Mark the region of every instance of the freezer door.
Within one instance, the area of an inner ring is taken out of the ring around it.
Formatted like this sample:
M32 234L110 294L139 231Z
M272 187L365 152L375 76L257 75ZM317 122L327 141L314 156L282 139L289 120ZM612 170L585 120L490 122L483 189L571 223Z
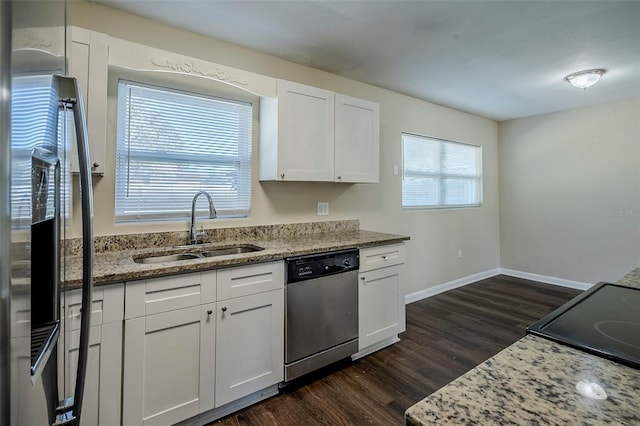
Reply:
M53 424L59 399L61 381L59 377L56 337L59 330L45 336L49 349L44 357L40 355L37 368L32 368L32 332L45 316L59 316L59 301L57 293L40 294L34 271L41 272L37 265L45 255L48 271L55 271L53 279L56 293L59 287L61 263L59 252L44 248L37 238L33 241L31 225L54 220L47 232L50 236L48 243L59 247L64 238L64 229L60 213L50 208L63 208L53 202L48 188L64 187L63 176L56 176L55 165L59 160L64 169L66 152L65 143L59 137L59 128L57 99L53 98L52 75L66 73L65 3L61 1L1 1L0 6L0 83L2 87L0 102L0 213L0 251L2 255L0 299L0 365L0 425L36 425ZM42 173L36 193L38 197L32 199L32 174L34 165L48 171L53 163L53 173ZM47 304L32 303L34 294L47 298ZM56 185L49 185L51 176L55 181ZM46 305L46 313L39 308Z

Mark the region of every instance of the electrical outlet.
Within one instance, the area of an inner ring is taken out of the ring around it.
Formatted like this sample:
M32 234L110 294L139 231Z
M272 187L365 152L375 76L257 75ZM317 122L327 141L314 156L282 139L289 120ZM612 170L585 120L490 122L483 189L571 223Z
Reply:
M329 213L329 203L327 202L318 202L317 205L317 215L328 215Z

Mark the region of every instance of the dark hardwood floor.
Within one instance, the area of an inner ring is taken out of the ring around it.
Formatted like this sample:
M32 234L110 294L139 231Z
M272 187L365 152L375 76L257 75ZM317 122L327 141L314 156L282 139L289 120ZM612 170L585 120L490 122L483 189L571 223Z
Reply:
M289 392L281 394L213 423L227 425L358 425L369 424L388 425L404 423L404 412L407 408L489 358L525 335L525 328L575 296L579 291L506 276L496 276L407 305L407 331L401 335L401 342L354 362L347 366Z

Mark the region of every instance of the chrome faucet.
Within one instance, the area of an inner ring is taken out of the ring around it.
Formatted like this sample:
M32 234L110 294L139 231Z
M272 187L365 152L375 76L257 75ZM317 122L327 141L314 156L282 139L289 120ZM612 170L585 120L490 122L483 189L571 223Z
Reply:
M201 225L201 230L197 232L195 221L195 210L197 198L201 195L205 195L207 197L209 205L209 218L214 219L218 216L211 197L206 191L199 191L194 195L192 202L191 218L190 233L190 244L198 244L202 242L204 238L204 229Z

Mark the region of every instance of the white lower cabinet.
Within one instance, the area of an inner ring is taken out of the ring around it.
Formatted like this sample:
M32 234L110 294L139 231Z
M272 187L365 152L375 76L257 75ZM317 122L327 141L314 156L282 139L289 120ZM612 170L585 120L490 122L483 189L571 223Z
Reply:
M123 425L163 425L175 423L213 408L214 396L214 382L213 367L215 352L215 318L212 314L215 304L191 307L125 320L124 399Z
M384 340L398 335L403 329L404 305L401 306L399 299L405 295L401 292L402 266L394 266L371 271L362 274L359 287L360 297L359 348L360 350Z
M389 344L396 340L399 333L403 332L406 328L404 294L404 243L370 248L360 250L359 297L359 351L355 358L365 355Z
M120 424L122 349L123 283L94 288L86 376L80 426L93 426L97 425L108 426ZM60 340L63 344L59 345L60 350L64 352L59 360L60 369L68 373L59 375L65 380L64 387L66 395L70 396L74 393L78 358L78 352L80 337L79 321L81 301L81 290L73 290L65 294L61 305L64 311L63 320L64 333Z
M214 401L215 325L215 303L216 271L206 271L131 282L127 282L125 288L123 379L123 425L160 425L173 424L213 408Z
M284 267L283 262L272 262L126 283L124 323L123 408L122 425L164 425L177 423L203 413L280 382L283 376L284 309L283 305Z
M284 300L283 289L217 302L216 387L216 407L220 406L282 381L283 377L284 343Z

